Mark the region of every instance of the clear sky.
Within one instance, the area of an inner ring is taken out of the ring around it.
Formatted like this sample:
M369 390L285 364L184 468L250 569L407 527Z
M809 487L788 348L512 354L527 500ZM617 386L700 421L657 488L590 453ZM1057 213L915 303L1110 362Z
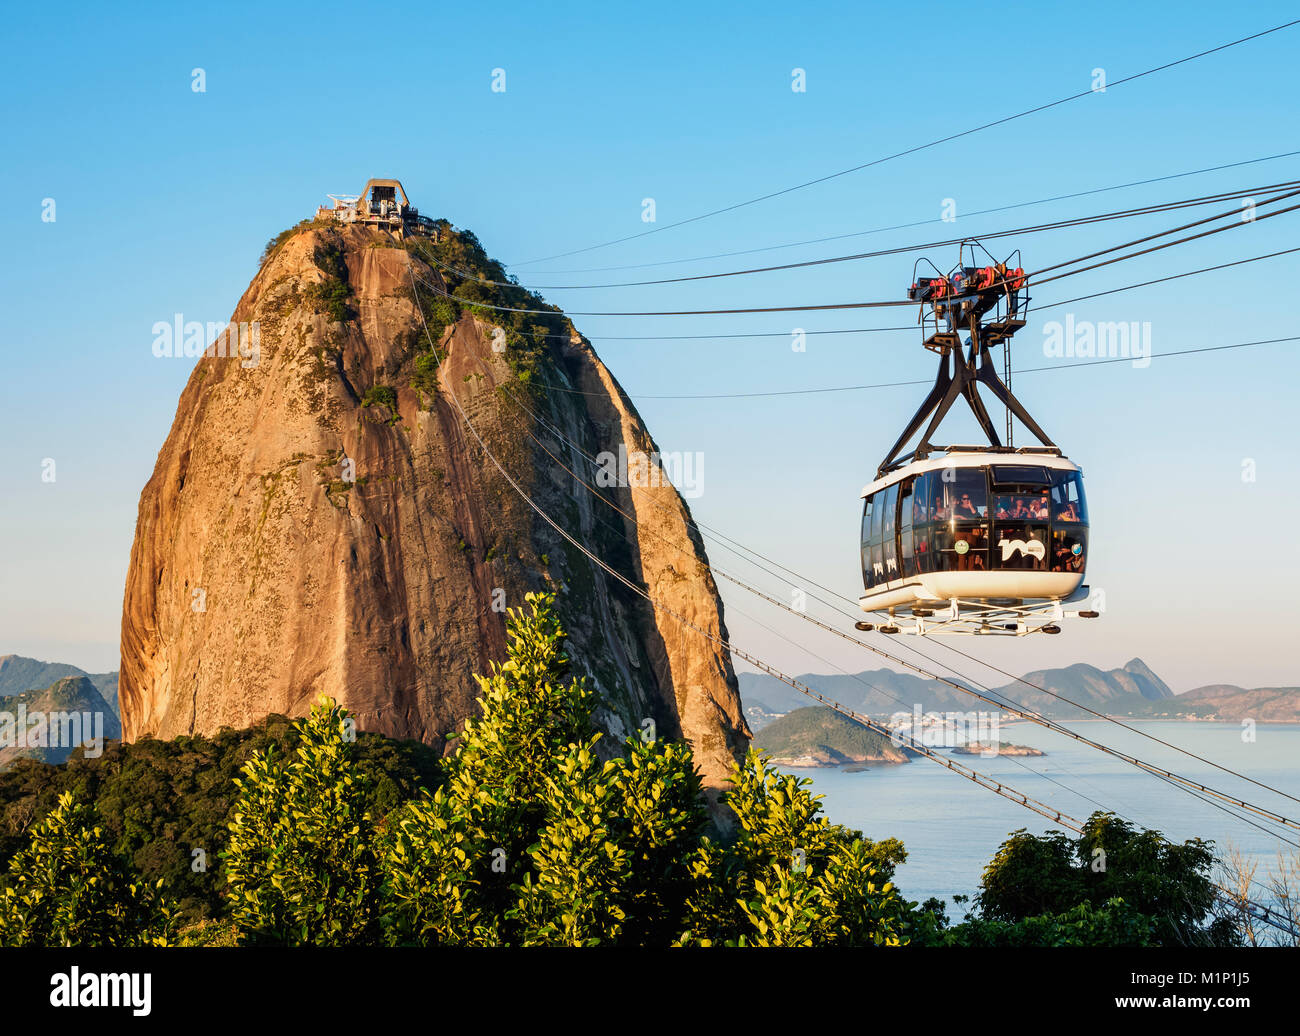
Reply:
M0 92L7 158L0 170L5 260L0 462L4 471L0 650L102 670L117 667L121 598L139 495L169 428L191 361L153 357L156 320L224 321L253 274L263 243L335 193L356 192L369 176L399 176L420 211L469 229L525 283L562 284L713 271L931 241L1300 178L1300 156L980 217L977 210L1300 150L1293 70L1300 26L947 144L710 219L552 262L525 262L635 233L825 175L1053 100L1161 64L1297 17L1295 4L1000 3L994 17L963 4L743 5L433 4L24 5L8 12ZM1297 342L1171 359L1024 374L1014 387L1053 437L1085 470L1094 528L1088 581L1107 590L1107 615L1048 639L959 645L1014 671L1084 661L1109 668L1139 654L1178 691L1204 683L1300 684L1293 647L1300 565L1288 518L1300 509L1294 441ZM691 502L698 519L853 598L858 592L859 491L924 393L924 387L730 400L674 400L637 397L869 384L929 378L934 365L915 332L810 336L806 353L792 351L788 332L910 324L911 310L715 317L576 319L638 404L661 449L703 454L703 495ZM1035 317L1016 341L1016 366L1045 366L1044 320L1149 321L1154 352L1294 335L1295 255L1070 305ZM955 250L936 248L859 262L665 287L542 292L567 310L720 308L901 298L921 254L947 269ZM1044 303L1295 246L1299 212L1073 278L1034 293ZM790 672L818 671L875 668L877 660L724 587L733 639ZM1174 213L1010 239L1030 270L1195 218ZM712 255L921 221L921 226L750 255L615 272L564 273ZM700 335L780 331L773 339L616 340L613 336ZM714 547L715 564L747 576L753 571ZM954 419L948 441L968 441L974 432ZM799 642L788 644L754 625L748 614ZM642 223L643 199L654 198L656 224ZM958 220L939 221L949 198Z

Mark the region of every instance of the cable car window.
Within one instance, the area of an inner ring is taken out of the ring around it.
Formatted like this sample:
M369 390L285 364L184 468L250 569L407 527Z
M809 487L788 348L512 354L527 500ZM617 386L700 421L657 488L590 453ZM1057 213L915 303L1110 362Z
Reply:
M994 497L994 518L1014 521L1047 521L1051 515L1051 509L1048 492L1045 490L1040 493L1027 493L1023 492L1010 494L1000 493Z
M912 496L914 525L918 526L930 520L930 510L931 474L927 472L917 476L914 482Z
M944 519L953 518L960 520L977 520L987 515L987 487L984 469L980 468L969 469L949 469L933 484L937 487L942 486L946 491Z
M871 541L877 544L881 538L882 527L881 523L884 508L883 505L883 493L877 492L872 498Z
M1047 469L1041 466L1017 465L995 465L992 469L994 486L1023 486L1027 487L1050 486L1052 482Z
M1076 471L1055 472L1056 477L1051 490L1051 506L1053 519L1058 522L1079 523L1087 523L1086 505L1083 492L1081 474Z
M1047 550L1049 541L1046 523L1019 523L995 521L992 547L993 567L1003 569L1018 569L1046 571L1048 566Z
M1083 573L1086 564L1087 532L1084 527L1076 528L1057 528L1053 530L1052 539L1051 571L1058 572Z
M880 541L874 541L870 547L870 569L871 583L874 587L886 581L882 549Z
M861 562L864 579L864 586L869 589L871 585L869 570L870 558L870 533L873 499L869 497L865 499L861 530Z
M928 523L914 527L914 550L915 568L918 573L927 573L932 571L931 558L932 528Z
M881 505L883 517L883 533L882 538L884 575L886 580L896 579L899 575L895 529L899 485L895 483L883 491Z
M972 524L964 526L960 523L951 523L947 525L934 527L930 540L934 551L932 559L935 571L982 571L988 568L988 539L986 526Z
M909 480L901 485L898 513L898 535L900 550L900 565L902 577L910 577L916 574L914 558L913 529L914 524L913 481Z

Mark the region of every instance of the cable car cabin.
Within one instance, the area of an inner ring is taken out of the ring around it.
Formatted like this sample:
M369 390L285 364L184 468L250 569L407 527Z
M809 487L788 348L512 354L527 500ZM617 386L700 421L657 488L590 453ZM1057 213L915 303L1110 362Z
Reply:
M1088 518L1080 468L1057 454L991 452L950 453L910 463L865 486L861 546L864 592L859 602L864 611L909 614L923 619L943 608L954 622L963 611L1009 618L1050 603L1081 599L1088 544ZM883 632L898 632L892 624L879 627ZM1015 623L996 630L1017 628Z

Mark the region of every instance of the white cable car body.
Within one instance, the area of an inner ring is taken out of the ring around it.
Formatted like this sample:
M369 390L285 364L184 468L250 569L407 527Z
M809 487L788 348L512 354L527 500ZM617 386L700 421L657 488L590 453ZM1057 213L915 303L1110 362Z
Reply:
M944 453L905 465L864 487L861 550L864 590L858 601L862 610L876 614L880 630L922 634L969 633L1022 635L1047 629L1072 613L1063 606L1088 602L1091 593L1083 583L1087 556L1088 521L1081 469L1066 457L1039 451L990 452L987 447L949 447Z
M855 623L858 629L921 634L951 633L1022 636L1033 632L1058 633L1065 617L1098 618L1100 608L1083 582L1088 550L1088 517L1080 467L1065 457L1010 391L1009 342L1025 324L1026 276L1009 262L969 267L960 261L952 273L931 278L915 277L908 295L922 306L921 326L932 320L934 328L922 344L940 357L935 384L880 466L875 480L864 487L861 558L864 589L858 603L874 620ZM930 440L957 399L964 400L990 441L988 445L935 447ZM1006 445L1002 443L979 394L981 385L1006 407ZM1013 416L1039 440L1041 447L1012 447ZM990 345L1005 345L1005 382L992 363ZM906 455L903 448L920 431L918 444Z

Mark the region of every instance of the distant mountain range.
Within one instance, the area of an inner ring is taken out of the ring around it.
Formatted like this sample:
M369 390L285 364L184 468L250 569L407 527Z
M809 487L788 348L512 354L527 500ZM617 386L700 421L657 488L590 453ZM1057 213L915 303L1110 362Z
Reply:
M989 696L1061 720L1083 720L1090 715L1072 702L1108 715L1152 719L1239 721L1248 717L1260 722L1300 722L1300 687L1245 689L1229 685L1204 686L1177 696L1141 659L1135 658L1119 669L1105 671L1084 663L1027 673L1022 678L988 690L973 688ZM862 714L884 718L899 712L909 712L918 704L923 711L972 711L991 708L978 699L942 683L910 674L881 669L854 674L804 674L797 678L812 689ZM758 732L781 715L811 704L807 697L768 674L739 673L740 688L747 721Z
M91 674L75 666L61 663L49 663L17 655L0 655L0 698L19 695L27 691L46 689L60 679L71 677L85 677L92 683L114 715L118 716L118 672Z

